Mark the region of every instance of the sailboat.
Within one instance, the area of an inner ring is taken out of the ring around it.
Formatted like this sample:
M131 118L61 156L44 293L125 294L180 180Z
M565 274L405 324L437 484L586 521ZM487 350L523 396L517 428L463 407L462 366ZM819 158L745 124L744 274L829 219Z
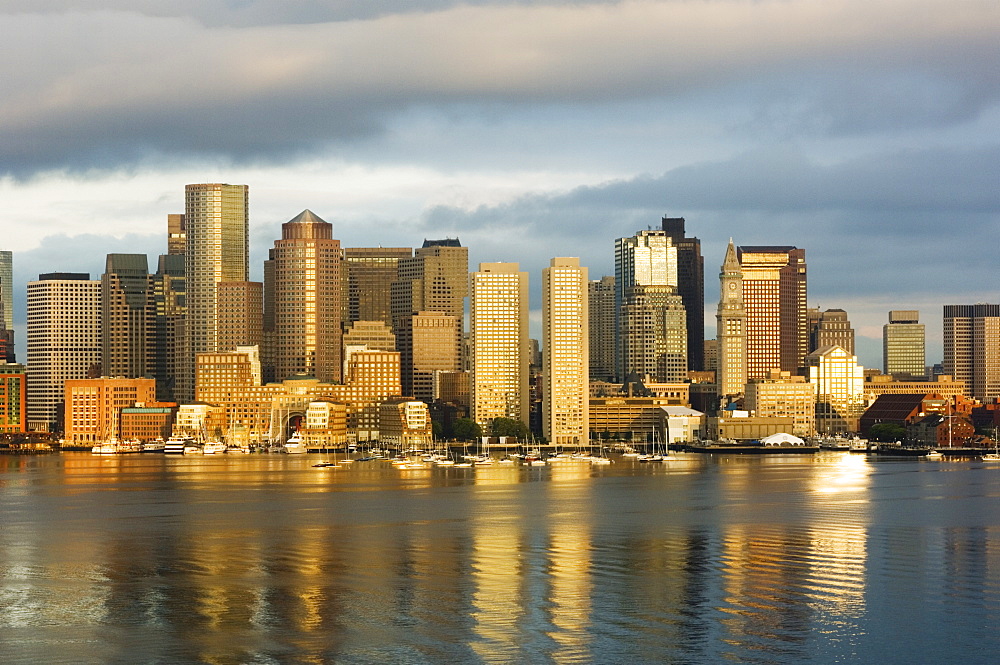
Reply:
M997 430L994 428L994 439L995 445L994 452L982 455L982 461L984 462L995 463L1000 462L1000 438L997 437Z

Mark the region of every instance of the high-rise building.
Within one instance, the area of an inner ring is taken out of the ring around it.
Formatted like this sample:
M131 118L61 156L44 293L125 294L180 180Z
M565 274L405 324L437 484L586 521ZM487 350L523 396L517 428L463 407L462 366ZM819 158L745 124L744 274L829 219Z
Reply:
M156 382L157 400L165 402L189 402L194 399L193 375L189 376L185 371L187 363L185 324L185 286L183 254L159 255L157 270L152 277L151 294L153 312L150 335L150 343L152 354L150 361L150 371Z
M388 326L393 326L391 303L392 285L397 279L399 261L412 258L413 248L391 247L343 248L342 277L343 321L349 323L360 321L382 321Z
M248 187L243 185L215 184L192 184L186 186L184 223L186 238L185 252L187 353L190 357L188 372L193 372L194 356L198 353L219 351L218 283L223 282L248 282L249 245L248 234Z
M632 286L622 305L619 317L621 348L624 369L627 375L635 374L658 383L679 383L687 380L687 357L685 325L686 317L682 299L673 286Z
M270 253L265 278L272 281L268 287L265 308L270 311L264 317L273 327L268 336L272 349L268 355L274 362L276 380L280 381L297 374L312 375L322 382L338 382L342 379L341 342L340 242L333 238L333 226L310 211L306 210L282 225L282 238L275 241Z
M223 351L230 351L240 346L261 346L263 342L263 286L262 282L238 281L227 281L218 283L218 350Z
M63 415L64 383L70 379L81 379L99 375L101 366L100 335L100 301L101 281L91 279L87 273L49 273L40 275L38 280L27 284L27 331L28 420L30 428L54 431L61 429Z
M1000 397L1000 305L980 303L972 305L944 305L943 331L944 335L944 371L958 381L965 381L971 390L971 396L983 402L993 401Z
M792 375L788 372L774 370L768 379L753 379L746 384L745 407L754 417L767 418L792 418L791 434L802 437L811 436L815 433L816 407L816 384L810 383L802 376Z
M817 308L808 308L807 313L809 336L809 352L829 346L839 346L853 354L855 342L855 332L851 325L846 311L839 309L828 309L822 312Z
M456 372L461 370L460 340L461 323L454 315L437 312L417 312L409 316L397 317L396 340L400 354L402 391L404 395L429 403L438 399L436 377L439 372Z
M720 298L717 311L717 375L718 395L722 398L732 397L742 394L748 379L747 364L746 312L743 297L743 276L734 242L730 239L724 261L720 271Z
M496 418L513 418L528 424L529 410L528 274L520 271L517 263L481 263L478 270L470 275L471 388L470 393L472 419L482 426L487 426Z
M543 347L542 432L550 445L585 445L589 439L589 402L588 277L587 268L581 266L578 258L551 258L550 266L544 269L542 275L542 319Z
M183 255L186 251L186 233L185 218L184 214L167 214L168 238L168 255Z
M649 374L658 382L674 382L678 377L687 378L686 316L682 299L677 290L677 250L667 233L661 230L638 231L633 237L616 239L615 248L615 272L617 329L618 337L616 354L618 378L622 379L630 374ZM665 353L671 354L670 362L664 365ZM674 355L679 349L682 356L679 362Z
M0 434L24 433L27 428L27 419L26 403L27 397L26 388L27 380L25 367L19 364L0 361Z
M615 363L616 320L615 305L615 278L611 276L604 276L599 280L590 280L588 286L589 344L590 381L612 381L616 378Z
M857 357L838 346L831 346L816 351L807 355L804 360L809 372L809 381L816 386L816 430L823 434L837 434L859 431L859 420L865 409L864 369L857 361Z
M808 352L807 283L805 250L790 246L747 246L737 249L742 277L743 303L746 312L747 378L766 378L773 368L796 373Z
M8 250L0 250L0 329L13 330L13 269L12 252Z
M101 277L101 318L100 322L102 371L102 376L132 378L145 377L151 373L150 361L153 355L151 345L155 340L151 328L153 312L150 296L150 276L148 271L146 254L107 254L105 271Z
M704 370L704 310L704 261L701 251L700 240L696 237L686 237L685 232L685 218L681 217L677 218L663 217L661 223L662 229L677 250L677 287L683 303L686 315L687 345L687 366L689 370L696 371Z
M883 372L900 380L922 380L926 378L925 336L925 325L919 322L919 310L891 310L889 314L889 322L883 326Z

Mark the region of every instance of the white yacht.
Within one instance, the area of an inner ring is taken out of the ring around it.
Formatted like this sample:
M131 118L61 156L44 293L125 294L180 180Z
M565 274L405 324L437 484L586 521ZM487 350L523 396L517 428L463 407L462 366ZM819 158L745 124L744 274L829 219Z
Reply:
M226 444L220 441L206 441L202 447L202 452L205 454L221 454L226 452Z
M283 447L286 454L301 454L306 452L306 445L302 440L300 432L296 431L286 442Z

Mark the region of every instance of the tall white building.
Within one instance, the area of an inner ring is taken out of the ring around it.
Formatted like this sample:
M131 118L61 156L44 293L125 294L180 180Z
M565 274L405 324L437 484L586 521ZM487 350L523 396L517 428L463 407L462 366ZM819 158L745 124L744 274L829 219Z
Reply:
M518 263L480 263L479 270L470 274L471 305L470 309L471 375L470 394L472 419L485 428L495 418L512 418L528 424L530 396L529 391L528 286L528 274L519 270Z
M542 426L544 435L550 444L581 445L587 444L589 427L588 418L589 407L588 270L580 265L579 258L553 258L542 274L543 396Z
M46 427L51 431L58 431L63 416L64 386L66 380L88 378L88 372L100 374L101 357L100 328L100 302L101 280L91 280L87 273L51 273L39 275L39 280L27 284L27 392L29 428Z

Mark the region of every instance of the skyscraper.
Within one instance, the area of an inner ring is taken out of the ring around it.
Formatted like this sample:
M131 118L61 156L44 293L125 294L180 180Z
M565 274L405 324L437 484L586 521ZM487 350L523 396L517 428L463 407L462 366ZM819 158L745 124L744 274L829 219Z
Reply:
M743 276L734 242L730 239L720 273L720 298L717 311L717 343L718 365L716 382L719 396L723 398L736 396L743 393L747 382L747 358L746 313L743 297Z
M0 250L0 328L9 330L13 330L13 271L12 252L8 250Z
M839 309L829 309L821 312L818 308L810 308L807 312L809 336L809 352L829 346L839 346L854 355L855 341L855 332L851 325L846 311Z
M482 426L487 426L496 418L512 418L528 424L529 408L528 274L520 271L517 263L481 263L478 270L470 275L471 388L471 418Z
M944 305L943 331L944 335L944 371L956 380L966 382L974 398L984 402L1000 399L1000 304L977 303L973 305Z
M193 358L198 353L219 351L218 286L220 282L246 282L248 278L248 187L243 185L216 184L187 184L184 220L186 239L185 264L186 286L186 333L188 337L187 353L190 357L190 371L193 372Z
M646 230L631 237L617 239L615 247L615 266L616 306L618 341L616 354L618 378L622 379L631 373L650 374L656 381L670 382L687 377L686 318L682 299L677 290L677 251L668 235L663 230ZM669 363L664 364L664 353L675 355L679 348L682 358L672 357Z
M589 418L588 399L589 395L588 286L587 268L580 266L579 258L553 258L542 274L543 392L542 431L550 445L585 445L589 438Z
M182 214L167 214L168 236L168 255L183 255L186 251L186 233L185 216Z
M413 252L412 248L394 247L367 247L355 248L343 248L342 279L343 319L346 324L358 321L382 321L388 326L393 326L391 303L392 284L397 280L399 260L412 258Z
M396 348L400 353L402 390L404 395L429 403L437 399L435 378L441 372L456 372L461 369L460 340L461 323L454 315L437 312L417 312L409 316L397 317Z
M915 310L891 310L889 314L889 322L883 326L883 372L903 380L924 380L926 376L925 337L925 326L919 322L919 312Z
M150 282L146 256L141 254L107 254L105 273L101 277L101 337L102 375L110 377L138 378L148 376L150 372L152 333L151 327L153 311L149 290Z
M280 381L296 374L309 374L324 382L338 382L342 379L341 342L340 242L333 238L333 226L310 211L306 210L282 225L282 239L274 241L274 248L270 250L269 267L265 272L266 278L273 281L269 287L265 305L269 312L264 318L274 326L268 337L273 347L271 354L276 370L275 379Z
M150 332L152 355L149 369L156 380L156 392L158 401L189 402L194 399L193 366L187 363L185 324L185 297L184 254L167 254L158 256L157 272L152 276L151 296L153 313ZM189 377L185 372L185 367L193 371Z
M100 337L100 280L91 280L87 273L51 273L39 275L39 280L27 284L27 333L28 418L31 428L43 427L56 432L61 425L65 381L99 375L101 366Z
M808 352L807 288L805 250L790 246L747 246L737 249L742 276L743 304L746 312L747 378L767 378L773 368L796 373Z
M590 280L588 288L589 342L590 381L612 381L616 378L615 361L615 346L617 335L615 327L617 318L615 310L615 278L611 276L604 276L599 280Z
M705 301L704 286L704 261L701 251L700 240L696 237L686 237L685 232L685 217L673 218L663 217L661 223L662 229L677 249L677 285L685 310L687 338L687 366L689 370L700 371L704 369L704 344L705 338L704 325Z

